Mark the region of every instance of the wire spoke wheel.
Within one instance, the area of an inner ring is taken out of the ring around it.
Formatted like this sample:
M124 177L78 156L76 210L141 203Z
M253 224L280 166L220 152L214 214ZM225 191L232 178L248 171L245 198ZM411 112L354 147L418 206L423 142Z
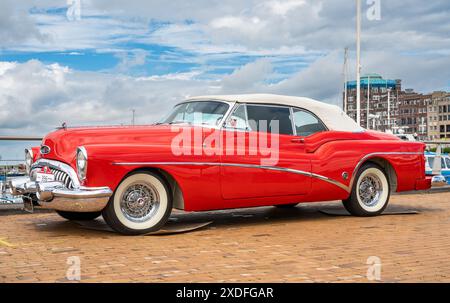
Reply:
M102 212L103 217L109 226L115 230L123 234L133 235L144 234L159 230L167 221L170 215L172 208L172 195L164 179L158 175L150 172L138 171L125 177L118 186L108 204Z
M373 216L381 214L387 206L390 195L390 189L389 180L382 167L374 163L367 163L362 165L355 177L355 181L353 185L349 197L343 201L344 206L352 215L359 216Z
M380 178L374 174L368 174L362 178L361 182L358 189L361 200L365 205L370 206L375 206L380 200L383 191Z
M148 220L157 210L159 206L159 196L155 188L148 184L141 184L139 183L130 185L121 196L120 206L123 213L128 219L134 222L142 222Z

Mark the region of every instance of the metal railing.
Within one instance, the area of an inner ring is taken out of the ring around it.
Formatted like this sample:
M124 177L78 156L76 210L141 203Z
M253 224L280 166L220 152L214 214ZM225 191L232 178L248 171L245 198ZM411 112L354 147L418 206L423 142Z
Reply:
M0 141L40 141L44 138L43 137L33 136L0 136Z
M12 168L17 165L10 164L6 164L4 169L5 173L3 176L3 180L0 180L0 209L18 209L22 208L22 202L20 198L14 197L6 194L7 176L6 172L10 166ZM42 141L43 138L38 136L0 136L0 141ZM19 162L24 162L24 159L20 160L14 159L0 159L0 165L3 161L3 163Z

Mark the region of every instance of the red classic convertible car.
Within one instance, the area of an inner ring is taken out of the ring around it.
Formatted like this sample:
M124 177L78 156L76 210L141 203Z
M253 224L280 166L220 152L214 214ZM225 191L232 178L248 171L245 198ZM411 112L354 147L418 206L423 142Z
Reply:
M201 211L273 205L279 207L291 207L300 202L342 200L345 207L351 214L358 216L372 216L380 214L387 206L391 192L430 189L430 179L425 177L424 144L417 142L404 142L392 135L363 129L337 107L306 98L260 94L246 95L210 96L195 97L176 105L166 118L155 124L146 126L61 128L47 135L40 146L26 150L26 163L29 176L9 183L11 194L22 195L26 201L34 201L42 207L56 210L62 217L72 220L91 220L101 215L112 229L125 234L140 234L158 230L167 222L173 208L189 211Z

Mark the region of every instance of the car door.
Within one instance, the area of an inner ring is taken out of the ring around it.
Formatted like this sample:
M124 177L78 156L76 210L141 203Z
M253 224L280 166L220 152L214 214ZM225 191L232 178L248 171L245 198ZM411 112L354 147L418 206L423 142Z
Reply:
M306 153L302 137L295 136L294 125L292 119L292 109L286 106L253 104L238 104L224 125L222 132L221 172L220 179L223 199L236 199L307 194L311 188L311 179L309 175L311 171L311 163L310 156Z

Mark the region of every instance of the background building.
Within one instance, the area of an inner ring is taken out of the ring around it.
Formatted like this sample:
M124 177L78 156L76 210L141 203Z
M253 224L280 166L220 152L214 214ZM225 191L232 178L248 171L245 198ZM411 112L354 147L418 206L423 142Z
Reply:
M369 128L377 130L384 131L388 129L388 122L392 126L397 126L398 104L398 98L401 91L401 80L395 80L383 79L379 74L368 74L360 78L361 84L361 126L367 128L367 114L371 115L369 121ZM356 81L349 81L347 84L347 114L356 121ZM390 110L388 114L388 98L389 96ZM367 112L367 100L369 100L369 108Z
M401 84L401 80L383 79L379 74L371 74L361 77L361 127L382 131L390 130L394 133L402 133L413 134L420 140L427 140L450 139L450 92L445 92L439 91L428 94L417 93L412 89L408 89L402 90ZM347 84L347 114L356 121L356 81L349 81ZM367 124L367 113L369 113L369 124ZM388 112L388 99L389 97L390 109ZM367 110L367 100L369 100L369 110Z
M412 89L408 89L400 92L398 100L398 106L397 125L392 129L394 133L398 133L401 129L405 133L416 135L419 140L424 140L428 139L427 126L428 117L427 116L428 106L431 102L432 96L431 94L423 94L414 92Z
M438 139L450 139L450 92L433 92L431 95L431 101L428 107L428 135L429 139L433 140Z
M427 117L427 127L428 139L433 140L439 139L440 138L439 127L439 104L443 94L446 94L442 92L433 92L432 95L431 101L429 105L428 104Z

